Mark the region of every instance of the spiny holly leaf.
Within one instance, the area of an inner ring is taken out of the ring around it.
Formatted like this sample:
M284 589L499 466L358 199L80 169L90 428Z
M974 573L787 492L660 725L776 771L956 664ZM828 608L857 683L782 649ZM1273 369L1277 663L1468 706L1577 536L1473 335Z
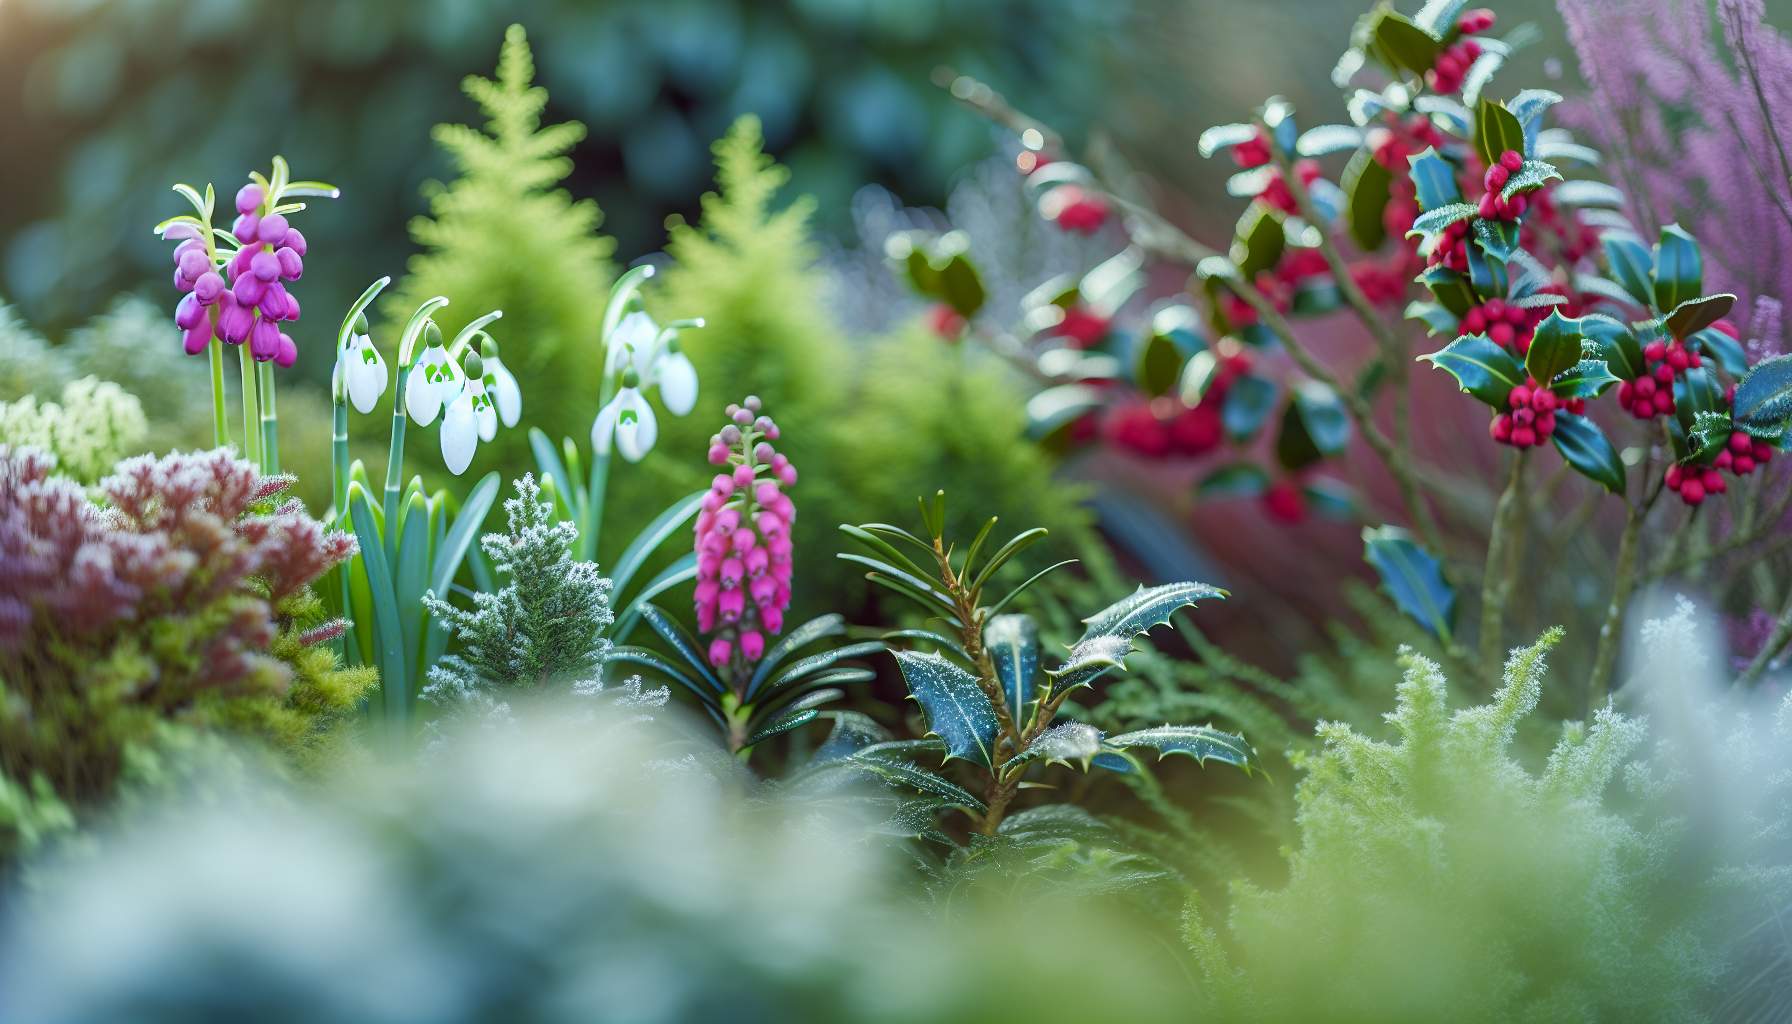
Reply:
M1623 494L1625 486L1625 470L1619 455L1597 425L1586 416L1557 411L1551 440L1566 462L1578 472L1615 494Z
M1421 209L1427 211L1463 201L1453 167L1438 154L1435 148L1428 147L1424 152L1409 158L1410 173Z
M1732 416L1737 426L1753 436L1765 439L1776 439L1783 434L1792 415L1792 355L1782 355L1765 360L1754 367L1738 384L1732 404Z
M1212 598L1225 598L1226 592L1206 584L1190 581L1183 581L1149 588L1142 586L1132 594L1084 620L1087 626L1082 640L1103 636L1132 637L1146 632L1158 625L1165 624L1176 610Z
M1634 238L1608 233L1601 241L1612 277L1636 303L1645 309L1651 308L1655 300L1651 258L1648 249Z
M1664 320L1664 325L1671 336L1677 339L1684 339L1710 326L1729 312L1736 300L1736 296L1727 292L1685 300L1671 309Z
M1293 471L1307 468L1325 458L1343 452L1350 436L1350 422L1340 399L1328 387L1313 381L1306 381L1296 386L1285 409L1276 444L1277 461L1286 469Z
M1520 230L1517 222L1483 219L1478 218L1472 223L1475 240L1490 258L1503 263L1511 260L1519 248Z
M1623 380L1633 380L1647 372L1642 345L1630 327L1615 319L1599 314L1589 314L1580 318L1580 330L1609 368Z
M1405 318L1418 320L1426 324L1428 335L1443 334L1447 336L1456 336L1460 321L1458 317L1440 303L1415 301L1409 303L1403 312Z
M1550 390L1561 398L1593 398L1601 394L1612 385L1619 382L1619 378L1613 373L1605 360L1601 358L1590 358L1581 360L1550 383Z
M1352 240L1367 253L1379 249L1386 238L1384 213L1391 196L1392 173L1374 158L1368 149L1358 151L1347 164L1341 179L1341 185L1346 195L1347 222Z
M1132 650L1131 636L1099 635L1081 640L1071 648L1064 662L1056 668L1047 672L1049 680L1048 700L1065 692L1088 685L1111 669L1122 667L1125 658Z
M1504 296L1508 293L1509 278L1504 261L1493 256L1481 245L1465 246L1469 281L1472 288L1483 300Z
M1002 775L1006 775L1015 768L1030 762L1043 759L1048 763L1079 764L1086 768L1090 760L1102 751L1103 732L1088 723L1068 722L1053 727L1040 734L1022 753L1010 759L1001 766Z
M1509 200L1517 195L1538 190L1551 181L1563 181L1563 175L1552 165L1546 162L1535 160L1527 160L1518 170L1510 175L1501 193L1502 198Z
M1727 412L1722 390L1708 366L1688 369L1674 380L1675 415L1680 428L1683 442L1689 439L1701 413ZM1682 458L1691 453L1682 452Z
M1428 268L1418 278L1432 293L1440 305L1458 318L1465 316L1479 301L1465 276L1448 268L1437 266Z
M1722 330L1715 327L1707 327L1692 334L1688 340L1703 355L1715 360L1726 373L1738 379L1746 375L1749 369L1747 354L1740 342Z
M1209 726L1178 726L1166 725L1107 737L1104 745L1118 751L1138 747L1156 748L1160 760L1172 754L1187 755L1203 765L1212 759L1250 771L1255 765L1255 752L1240 734L1228 733Z
M1382 8L1371 29L1368 50L1396 71L1405 71L1410 75L1422 76L1432 68L1442 50L1442 43L1402 15L1390 8Z
M1415 235L1426 236L1434 234L1455 223L1472 218L1477 215L1477 207L1467 203L1450 203L1421 213L1414 221L1408 237Z
M1523 155L1526 151L1526 142L1523 128L1517 117L1500 102L1482 98L1476 110L1476 148L1484 165L1491 166L1499 161L1504 152L1515 151Z
M1458 337L1440 351L1419 358L1450 373L1457 381L1462 390L1495 409L1505 409L1511 390L1525 382L1526 374L1524 367L1503 348L1485 336L1477 334Z
M965 789L933 773L906 761L865 751L850 756L837 763L862 770L877 777L890 784L904 786L927 795L935 796L951 802L952 806L960 807L980 813L985 810L985 805Z
M1364 529L1365 557L1381 578L1383 586L1398 608L1434 634L1447 640L1451 634L1455 605L1455 594L1443 578L1440 564L1434 556L1414 542L1406 531L1392 526Z
M1707 410L1697 413L1689 436L1696 458L1701 460L1714 455L1729 441L1734 431L1732 416L1728 412Z
M927 716L930 735L938 736L945 744L947 758L961 758L985 767L992 767L997 724L994 707L971 673L938 653L921 654L909 651L897 650L892 652L896 656L909 689Z
M1563 317L1559 312L1552 311L1536 328L1525 361L1525 371L1538 382L1550 382L1573 367L1581 360L1582 338L1577 320Z
M1037 626L1031 616L1020 614L1004 614L991 618L984 630L984 644L989 653L1008 708L1017 725L1024 726L1028 716L1026 710L1035 696L1040 650Z
M1663 228L1654 252L1654 285L1653 294L1658 310L1672 311L1683 303L1700 296L1702 282L1702 260L1699 246L1692 236L1674 223Z
M1274 407L1277 394L1276 384L1268 378L1255 374L1246 374L1233 380L1226 393L1221 412L1222 425L1228 438L1235 442L1245 442L1256 435Z
M1526 148L1520 151L1529 156L1534 152L1540 134L1543 115L1551 107L1563 101L1561 94L1550 90L1540 89L1527 89L1519 92L1506 105L1520 124L1526 141Z

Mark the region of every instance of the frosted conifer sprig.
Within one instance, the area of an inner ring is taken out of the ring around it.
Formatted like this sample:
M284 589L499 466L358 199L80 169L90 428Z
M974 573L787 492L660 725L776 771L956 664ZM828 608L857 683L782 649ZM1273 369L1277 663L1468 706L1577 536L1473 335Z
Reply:
M578 532L572 523L553 521L551 505L543 501L532 473L514 482L517 496L504 502L509 530L482 537L482 548L498 573L510 580L500 591L475 593L473 609L460 609L430 591L424 603L460 641L461 652L445 657L431 669L423 697L441 705L479 697L491 700L494 689L539 690L560 685L582 693L601 685L600 675L611 645L604 633L614 619L610 604L611 581L600 575L595 563L574 560L569 549Z

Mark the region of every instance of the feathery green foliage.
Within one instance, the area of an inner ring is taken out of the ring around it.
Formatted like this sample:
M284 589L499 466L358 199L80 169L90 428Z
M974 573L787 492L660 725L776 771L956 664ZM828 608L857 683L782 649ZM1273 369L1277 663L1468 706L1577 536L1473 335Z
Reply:
M139 450L147 434L147 424L140 401L114 384L88 376L64 385L58 402L39 402L35 395L28 395L14 402L0 402L0 442L17 447L33 447L55 456L59 471L85 484L97 482L120 459Z
M460 643L460 653L448 655L430 670L424 698L445 706L474 700L495 707L500 691L539 691L552 687L570 687L583 693L601 688L601 670L611 645L604 632L614 619L609 603L611 582L599 574L596 563L575 560L568 549L577 532L571 523L552 522L552 506L543 500L531 473L514 482L517 495L505 502L509 532L482 537L482 547L497 574L510 580L498 592L476 592L472 610L458 608L431 592L424 600L431 613L441 618Z
M1541 772L1525 766L1512 751L1515 733L1540 702L1546 654L1561 634L1552 631L1507 661L1504 686L1485 705L1452 712L1438 665L1407 650L1395 711L1386 717L1397 738L1382 742L1339 722L1319 725L1320 749L1304 760L1297 795L1300 844L1289 856L1289 883L1276 891L1240 884L1228 919L1219 927L1192 910L1187 930L1221 1016L1244 1020L1580 1020L1677 1021L1697 1018L1701 996L1715 978L1717 959L1690 919L1692 908L1674 899L1682 890L1665 858L1672 828L1625 811L1606 792L1645 737L1642 724L1606 708L1588 728L1570 722Z
M489 331L501 344L505 363L527 383L528 419L552 436L583 436L594 413L602 353L597 350L603 295L611 276L612 241L599 233L603 215L593 199L574 200L559 184L573 168L567 153L585 136L585 126L576 122L542 125L548 93L534 83L534 62L524 28L513 24L505 34L495 78L469 76L462 86L486 119L482 128L456 124L437 125L432 136L461 174L453 183L424 186L430 212L411 221L411 236L425 250L411 259L406 276L385 304L395 325L432 296L450 296L452 303L433 317L450 338L473 317L497 308L506 314ZM526 433L508 430L480 451L481 466L516 465L528 461Z

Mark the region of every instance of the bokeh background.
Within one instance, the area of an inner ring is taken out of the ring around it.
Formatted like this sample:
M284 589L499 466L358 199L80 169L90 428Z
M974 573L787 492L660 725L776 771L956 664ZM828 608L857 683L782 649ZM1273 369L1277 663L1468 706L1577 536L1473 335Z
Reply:
M1228 225L1236 207L1222 196L1225 171L1198 159L1193 140L1205 124L1236 117L1279 89L1316 117L1342 113L1327 76L1360 5L1289 0L1242 4L1197 0L543 0L518 5L484 0L0 0L0 276L0 293L47 334L86 320L121 290L142 290L171 306L164 249L147 228L180 208L167 183L216 181L225 190L277 151L301 174L340 184L344 200L310 210L303 226L319 252L304 294L321 311L341 307L372 277L400 271L412 247L404 225L425 208L418 187L452 173L428 135L434 123L477 119L458 85L467 73L490 74L505 26L515 19L529 28L552 120L579 119L591 130L573 155L572 193L597 199L623 262L661 248L667 214L693 215L712 174L708 146L743 111L762 118L770 151L793 170L792 192L816 195L821 232L850 237L849 198L866 183L882 184L911 205L940 205L956 179L998 145L988 125L953 104L929 77L944 64L982 77L1077 141L1102 131L1142 170L1189 198L1182 215ZM1529 19L1558 32L1548 0L1501 4L1506 24ZM1566 53L1560 39L1549 34L1522 58L1534 66ZM331 317L317 316L300 329L328 335Z

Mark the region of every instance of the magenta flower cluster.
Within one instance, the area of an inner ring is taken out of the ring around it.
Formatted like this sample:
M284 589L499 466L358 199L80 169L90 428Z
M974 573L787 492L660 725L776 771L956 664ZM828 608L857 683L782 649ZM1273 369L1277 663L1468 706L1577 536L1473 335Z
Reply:
M261 184L252 182L239 189L234 200L238 215L229 232L238 243L234 253L222 258L197 229L189 228L175 250L175 287L184 294L175 311L175 322L182 331L187 354L203 353L214 335L230 345L247 343L256 361L270 361L289 368L298 357L295 342L280 326L298 320L301 306L285 285L302 277L306 240L299 230L290 226L285 215L273 211L279 197L269 195Z
M719 670L739 670L758 662L764 656L767 636L780 633L791 596L793 546L790 532L797 511L786 491L798 480L795 466L772 446L781 434L774 420L762 413L760 399L749 396L743 403L726 407L731 422L710 439L709 462L724 469L714 477L695 524L695 544L698 566L695 605L699 632L709 637L708 659Z

